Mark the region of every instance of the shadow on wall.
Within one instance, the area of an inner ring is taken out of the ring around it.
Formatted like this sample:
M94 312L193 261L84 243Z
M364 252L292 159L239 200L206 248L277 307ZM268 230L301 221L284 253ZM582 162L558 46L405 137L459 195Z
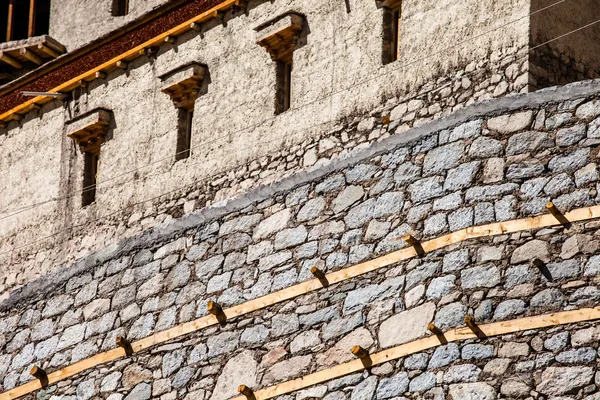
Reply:
M582 80L600 78L600 23L585 29L531 51L530 55L531 67L530 89L534 90L557 85L563 85ZM548 41L597 21L600 16L598 12L598 2L594 0L567 0L560 4L553 6L557 0L531 0L531 13L546 7L554 6L548 9L532 15L530 23L530 48L534 48Z

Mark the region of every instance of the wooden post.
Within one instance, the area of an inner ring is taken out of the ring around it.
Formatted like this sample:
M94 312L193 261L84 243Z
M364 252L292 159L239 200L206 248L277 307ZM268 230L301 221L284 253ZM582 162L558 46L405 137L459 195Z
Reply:
M36 0L30 0L29 18L28 35L29 38L35 36L35 32L36 14L35 10L36 6Z
M318 268L314 266L313 266L310 271L316 278L321 279L325 278L325 274Z
M238 387L238 392L245 396L248 400L254 400L255 398L254 392L251 388L243 384Z
M443 335L443 332L437 327L432 323L431 322L428 326L428 330L432 332L435 336Z
M233 4L234 9L246 9L248 5L248 1L246 0L235 0L234 5Z
M223 21L225 14L225 12L220 10L217 10L213 12L211 16L216 19L220 22Z
M405 242L411 246L419 257L423 257L425 254L424 250L420 242L410 234L406 234L403 238Z
M223 311L222 307L217 303L213 301L209 301L207 304L207 309L210 314L214 315L219 323L223 324L226 320L227 319L225 314Z
M15 0L9 0L8 11L7 31L6 32L6 41L8 42L12 40L13 31L14 27L14 14Z
M351 350L352 354L358 358L361 359L369 357L369 352L365 349L362 347L358 345L354 346L353 346Z
M547 210L556 218L558 222L562 224L566 229L570 228L571 224L567 219L563 213L552 203L554 202L548 202L546 205Z
M447 344L448 342L442 330L434 325L435 324L431 323L428 326L428 330L430 331L437 337L441 344Z
M472 316L468 315L464 318L464 320L468 328L479 338L486 338L486 336L477 325L475 321Z
M371 357L368 351L360 346L358 345L357 345L352 347L351 351L353 355L359 359L365 368L370 368L373 364Z
M46 372L41 368L37 366L35 366L30 370L30 374L39 380L42 387L44 387L48 385L48 376Z
M323 286L324 287L328 287L329 283L325 274L325 273L318 268L314 266L309 271L320 281Z
M125 353L127 356L131 356L133 353L133 349L129 341L128 341L124 338L120 336L116 338L116 344L123 349L124 349Z

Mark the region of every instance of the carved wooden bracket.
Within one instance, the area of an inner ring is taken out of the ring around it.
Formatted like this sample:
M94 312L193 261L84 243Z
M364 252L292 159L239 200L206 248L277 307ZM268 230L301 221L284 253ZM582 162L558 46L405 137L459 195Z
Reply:
M105 137L112 118L112 112L105 109L97 109L69 122L66 127L66 135L71 138L80 145L82 151L89 152L98 152Z
M266 48L273 60L287 62L291 62L293 52L295 48L298 37L303 28L305 18L303 15L293 12L289 12L285 14L267 22L254 29L258 32L257 43Z
M160 77L163 82L163 87L161 91L169 95L174 103L177 107L188 107L196 100L200 92L207 69L205 65L194 63L175 69Z

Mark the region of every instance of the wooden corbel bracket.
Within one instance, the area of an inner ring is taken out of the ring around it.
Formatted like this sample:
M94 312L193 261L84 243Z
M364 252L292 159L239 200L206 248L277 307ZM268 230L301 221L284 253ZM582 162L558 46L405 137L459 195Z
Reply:
M160 77L163 82L162 92L168 94L171 98L174 104L178 107L185 107L192 103L197 99L203 84L207 70L207 66L200 64L192 63L169 72Z
M266 49L269 53L273 60L278 61L290 62L299 36L304 26L305 16L295 12L288 12L255 28L257 32L257 43Z
M66 135L71 138L81 147L82 151L91 152L98 151L106 136L112 117L112 112L105 109L97 109L69 122L66 127Z

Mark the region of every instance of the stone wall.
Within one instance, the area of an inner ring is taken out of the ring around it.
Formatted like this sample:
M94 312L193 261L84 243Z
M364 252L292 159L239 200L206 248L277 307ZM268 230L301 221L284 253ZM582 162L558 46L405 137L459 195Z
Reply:
M148 76L156 73L152 64L144 63L129 76L121 75L84 93L66 110L60 112L51 105L40 116L30 115L21 128L14 126L0 137L0 167L18 172L0 177L0 187L6 195L1 199L0 258L10 267L0 272L0 285L10 288L52 271L59 265L181 215L244 192L257 185L271 182L391 135L404 133L410 128L444 116L474 102L526 91L528 83L527 61L515 48L494 52L490 60L474 61L451 73L401 94L394 92L387 101L374 107L368 112L354 109L381 95L368 96L358 88L329 97L303 108L291 110L273 119L266 109L252 116L261 120L254 126L246 116L237 125L235 116L230 126L215 130L209 128L222 125L229 117L221 115L222 120L216 121L217 110L197 111L192 142L192 157L174 164L176 132L176 113L168 97L158 91L159 82L148 83ZM63 135L64 124L73 117L97 107L111 108L116 119L111 139L103 145L96 202L87 208L81 208L82 171L83 157L71 140ZM355 105L334 110L328 106L332 101ZM38 149L39 163L32 163L32 148ZM129 92L126 102L118 93ZM390 75L381 75L380 80L390 79ZM390 90L389 85L381 85L382 90ZM160 113L153 112L158 102ZM211 107L222 101L212 100Z
M496 2L491 8L473 0L458 3L449 1L407 1L403 3L399 61L381 65L383 12L374 1L320 2L297 0L290 3L251 1L247 11L227 12L223 25L214 20L204 24L202 33L191 31L177 38L175 45L164 44L154 58L141 57L131 62L127 70L113 70L105 80L96 80L74 93L74 99L64 104L56 100L26 115L22 122L12 122L0 133L0 170L12 172L0 176L0 261L7 267L0 272L0 292L28 282L96 250L181 215L293 173L334 155L447 114L476 101L528 90L527 66L528 18L507 25L524 14L526 0ZM307 23L294 54L293 99L291 110L274 117L275 79L271 57L256 42L255 27L291 9L305 14ZM177 132L177 111L168 95L160 92L162 75L191 61L207 65L209 73L203 94L195 103L191 158L174 163ZM114 119L109 140L102 145L96 202L86 208L81 205L83 154L65 134L65 125L77 116L99 107L113 110ZM71 10L75 17L58 19L81 24L79 8L90 4L80 1L74 9L69 2L52 2L56 10ZM491 35L485 35L455 48L455 36L473 37L489 29L492 24L508 24ZM106 15L109 0L94 3L105 11L91 12L96 16ZM92 20L84 28L97 34ZM64 32L79 38L75 27ZM433 56L416 63L425 53ZM381 124L389 116L390 124Z
M114 347L118 334L136 340L206 314L206 302L214 299L227 308L310 279L312 265L329 272L384 255L406 246L401 239L407 232L423 240L471 226L546 213L545 204L551 200L563 211L598 203L598 135L600 104L597 95L600 82L588 83L471 106L442 119L378 141L237 198L188 215L118 243L13 292L0 306L0 371L4 391L31 379L27 371L35 364L50 372ZM568 229L558 226L470 240L309 293L90 370L41 391L37 398L70 399L226 399L243 383L257 389L351 360L350 347L358 344L373 352L425 336L429 321L445 330L464 325L463 317L471 313L480 323L592 306L600 299L597 220L575 223ZM593 323L584 323L450 344L284 397L342 399L426 398L464 400L528 397L594 399L598 391L595 376L599 332ZM534 257L546 262L542 271L531 264Z

